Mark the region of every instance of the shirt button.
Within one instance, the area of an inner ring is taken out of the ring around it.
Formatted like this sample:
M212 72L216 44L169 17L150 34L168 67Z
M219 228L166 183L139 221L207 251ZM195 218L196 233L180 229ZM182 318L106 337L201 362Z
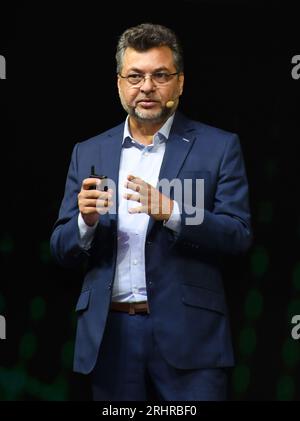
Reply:
M146 152L145 151L144 156L148 156L149 154L150 153Z
M137 265L138 264L138 260L136 259L134 259L133 262L134 265Z

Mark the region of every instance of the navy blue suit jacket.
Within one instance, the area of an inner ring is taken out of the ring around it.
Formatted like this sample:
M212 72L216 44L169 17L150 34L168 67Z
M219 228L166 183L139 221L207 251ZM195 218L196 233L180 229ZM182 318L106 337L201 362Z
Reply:
M200 225L186 225L184 208L181 217L181 229L178 237L161 222L156 222L150 217L145 247L145 262L147 293L156 341L164 358L175 367L185 369L232 366L233 356L226 302L219 263L220 258L228 254L237 254L245 252L251 243L251 235L247 180L238 136L188 119L177 111L167 144L159 179L204 179L205 204L204 219ZM85 269L85 277L76 308L78 318L74 362L75 371L88 374L95 365L109 309L116 262L117 244L117 215L100 216L91 250L86 251L80 247L79 241L77 196L80 190L82 181L89 176L91 165L117 183L124 123L106 132L75 145L66 182L65 193L51 239L51 250L58 262L65 266L74 268L81 264Z

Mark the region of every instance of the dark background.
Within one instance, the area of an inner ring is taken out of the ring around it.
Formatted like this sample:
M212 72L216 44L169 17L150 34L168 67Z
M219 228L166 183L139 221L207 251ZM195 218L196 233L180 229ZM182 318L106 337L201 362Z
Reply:
M234 400L300 400L300 342L291 338L291 316L300 313L300 262L299 167L298 148L300 127L299 118L299 82L291 77L291 56L300 53L300 47L296 42L296 13L274 2L269 7L261 1L174 1L129 2L122 5L114 4L114 11L106 12L102 1L96 6L86 2L79 5L25 5L13 11L0 10L0 53L7 59L7 81L0 80L0 105L1 173L2 181L0 249L1 258L0 313L6 317L8 339L0 341L0 400L89 400L90 396L87 378L71 372L76 319L74 308L81 284L81 274L56 266L49 253L49 240L63 194L65 179L72 149L76 142L89 138L123 121L125 117L117 96L114 53L118 37L127 27L144 22L162 23L175 30L182 42L185 53L185 90L180 102L180 110L189 117L239 134L248 173L255 240L247 256L227 263L225 281L230 310L236 355L236 366L231 375L230 398Z

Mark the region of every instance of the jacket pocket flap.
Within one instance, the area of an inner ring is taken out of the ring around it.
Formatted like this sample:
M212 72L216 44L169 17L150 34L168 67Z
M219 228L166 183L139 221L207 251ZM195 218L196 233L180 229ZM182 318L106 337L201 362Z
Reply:
M182 300L185 304L193 306L199 307L218 312L225 314L226 309L225 308L225 300L223 295L214 291L190 285L184 284L182 287L183 294L182 296Z
M75 310L76 311L84 310L88 307L90 295L90 290L86 290L81 293L77 302L77 304Z

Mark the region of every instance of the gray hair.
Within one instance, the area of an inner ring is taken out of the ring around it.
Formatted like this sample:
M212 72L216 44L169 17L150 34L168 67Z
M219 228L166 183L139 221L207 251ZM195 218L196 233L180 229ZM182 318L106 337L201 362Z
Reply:
M137 26L129 28L120 36L117 46L116 56L117 68L117 73L121 73L123 65L123 59L126 48L131 48L139 52L143 52L155 47L168 46L173 53L174 63L177 72L183 72L183 57L181 45L175 33L170 29L161 25L148 23L144 23Z

